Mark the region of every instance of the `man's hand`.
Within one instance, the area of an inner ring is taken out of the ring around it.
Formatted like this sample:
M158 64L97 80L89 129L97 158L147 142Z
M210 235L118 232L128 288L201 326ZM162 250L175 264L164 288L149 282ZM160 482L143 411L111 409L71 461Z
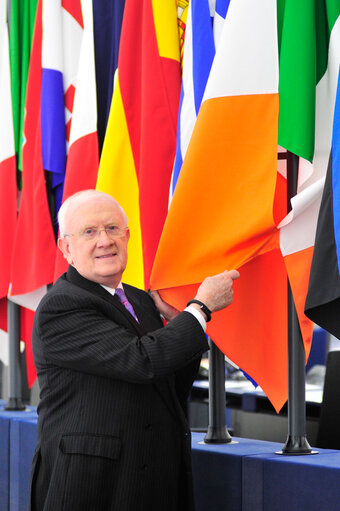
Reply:
M162 300L158 292L159 291L151 291L150 293L160 314L168 321L169 321L178 315L180 311L179 311L167 303Z
M229 271L225 271L212 277L208 277L203 281L198 290L195 298L205 304L211 312L214 312L225 308L231 304L233 300L233 281L239 278L240 274L237 270L231 270Z

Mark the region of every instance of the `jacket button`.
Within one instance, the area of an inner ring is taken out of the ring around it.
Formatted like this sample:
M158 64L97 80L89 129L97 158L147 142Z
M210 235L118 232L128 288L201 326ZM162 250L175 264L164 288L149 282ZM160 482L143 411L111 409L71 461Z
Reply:
M146 464L144 464L140 466L140 468L142 471L146 471L148 467L148 465Z

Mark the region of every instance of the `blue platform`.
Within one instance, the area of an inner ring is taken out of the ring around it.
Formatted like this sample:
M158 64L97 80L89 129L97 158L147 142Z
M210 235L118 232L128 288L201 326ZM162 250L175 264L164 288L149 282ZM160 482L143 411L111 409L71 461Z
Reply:
M279 443L237 438L233 438L233 443L220 445L204 444L204 433L192 433L192 444L193 476L197 511L340 511L340 451L319 449L319 454L307 456L285 456L274 454L283 448ZM29 483L31 464L36 442L36 411L31 408L25 412L5 412L0 407L0 511L27 511L29 498Z
M0 511L17 510L26 511L28 500L28 486L27 477L29 477L30 466L36 442L36 433L37 413L35 408L31 407L27 407L25 411L16 412L3 410L5 403L1 400L0 405ZM21 441L19 441L18 432L18 428L20 430Z
M204 435L194 433L192 442L193 454L193 470L197 511L340 511L340 451L318 449L318 455L286 456L275 454L283 448L282 444L238 438L232 438L239 443L220 445L207 445L202 443Z

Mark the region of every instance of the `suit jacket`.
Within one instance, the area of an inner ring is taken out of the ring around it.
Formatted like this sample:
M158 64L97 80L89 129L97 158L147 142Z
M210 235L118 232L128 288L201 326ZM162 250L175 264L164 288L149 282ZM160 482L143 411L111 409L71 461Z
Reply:
M31 483L31 511L173 511L194 509L191 470L191 447L190 432L183 409L203 352L207 350L206 338L198 321L190 313L182 312L164 327L159 314L150 295L136 288L124 284L124 289L139 319L139 324L118 300L101 286L83 277L71 266L42 300L36 312L33 330L33 351L40 388L40 402L38 408L38 443L33 461Z

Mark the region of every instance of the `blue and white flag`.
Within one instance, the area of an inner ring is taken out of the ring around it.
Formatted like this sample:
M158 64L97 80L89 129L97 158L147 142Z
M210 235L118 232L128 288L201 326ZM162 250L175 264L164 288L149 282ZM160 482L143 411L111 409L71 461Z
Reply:
M41 132L43 167L52 173L52 188L55 198L56 214L61 204L65 171L74 95L79 62L80 50L83 32L83 25L80 0L71 1L64 7L61 0L43 0L42 7L42 23L43 27L42 46L42 72L41 95Z
M183 62L183 73L177 131L177 143L175 160L170 192L170 201L171 201L191 136L200 107L213 60L228 9L230 0L216 0L216 4L210 0L191 0L189 4L185 35Z

